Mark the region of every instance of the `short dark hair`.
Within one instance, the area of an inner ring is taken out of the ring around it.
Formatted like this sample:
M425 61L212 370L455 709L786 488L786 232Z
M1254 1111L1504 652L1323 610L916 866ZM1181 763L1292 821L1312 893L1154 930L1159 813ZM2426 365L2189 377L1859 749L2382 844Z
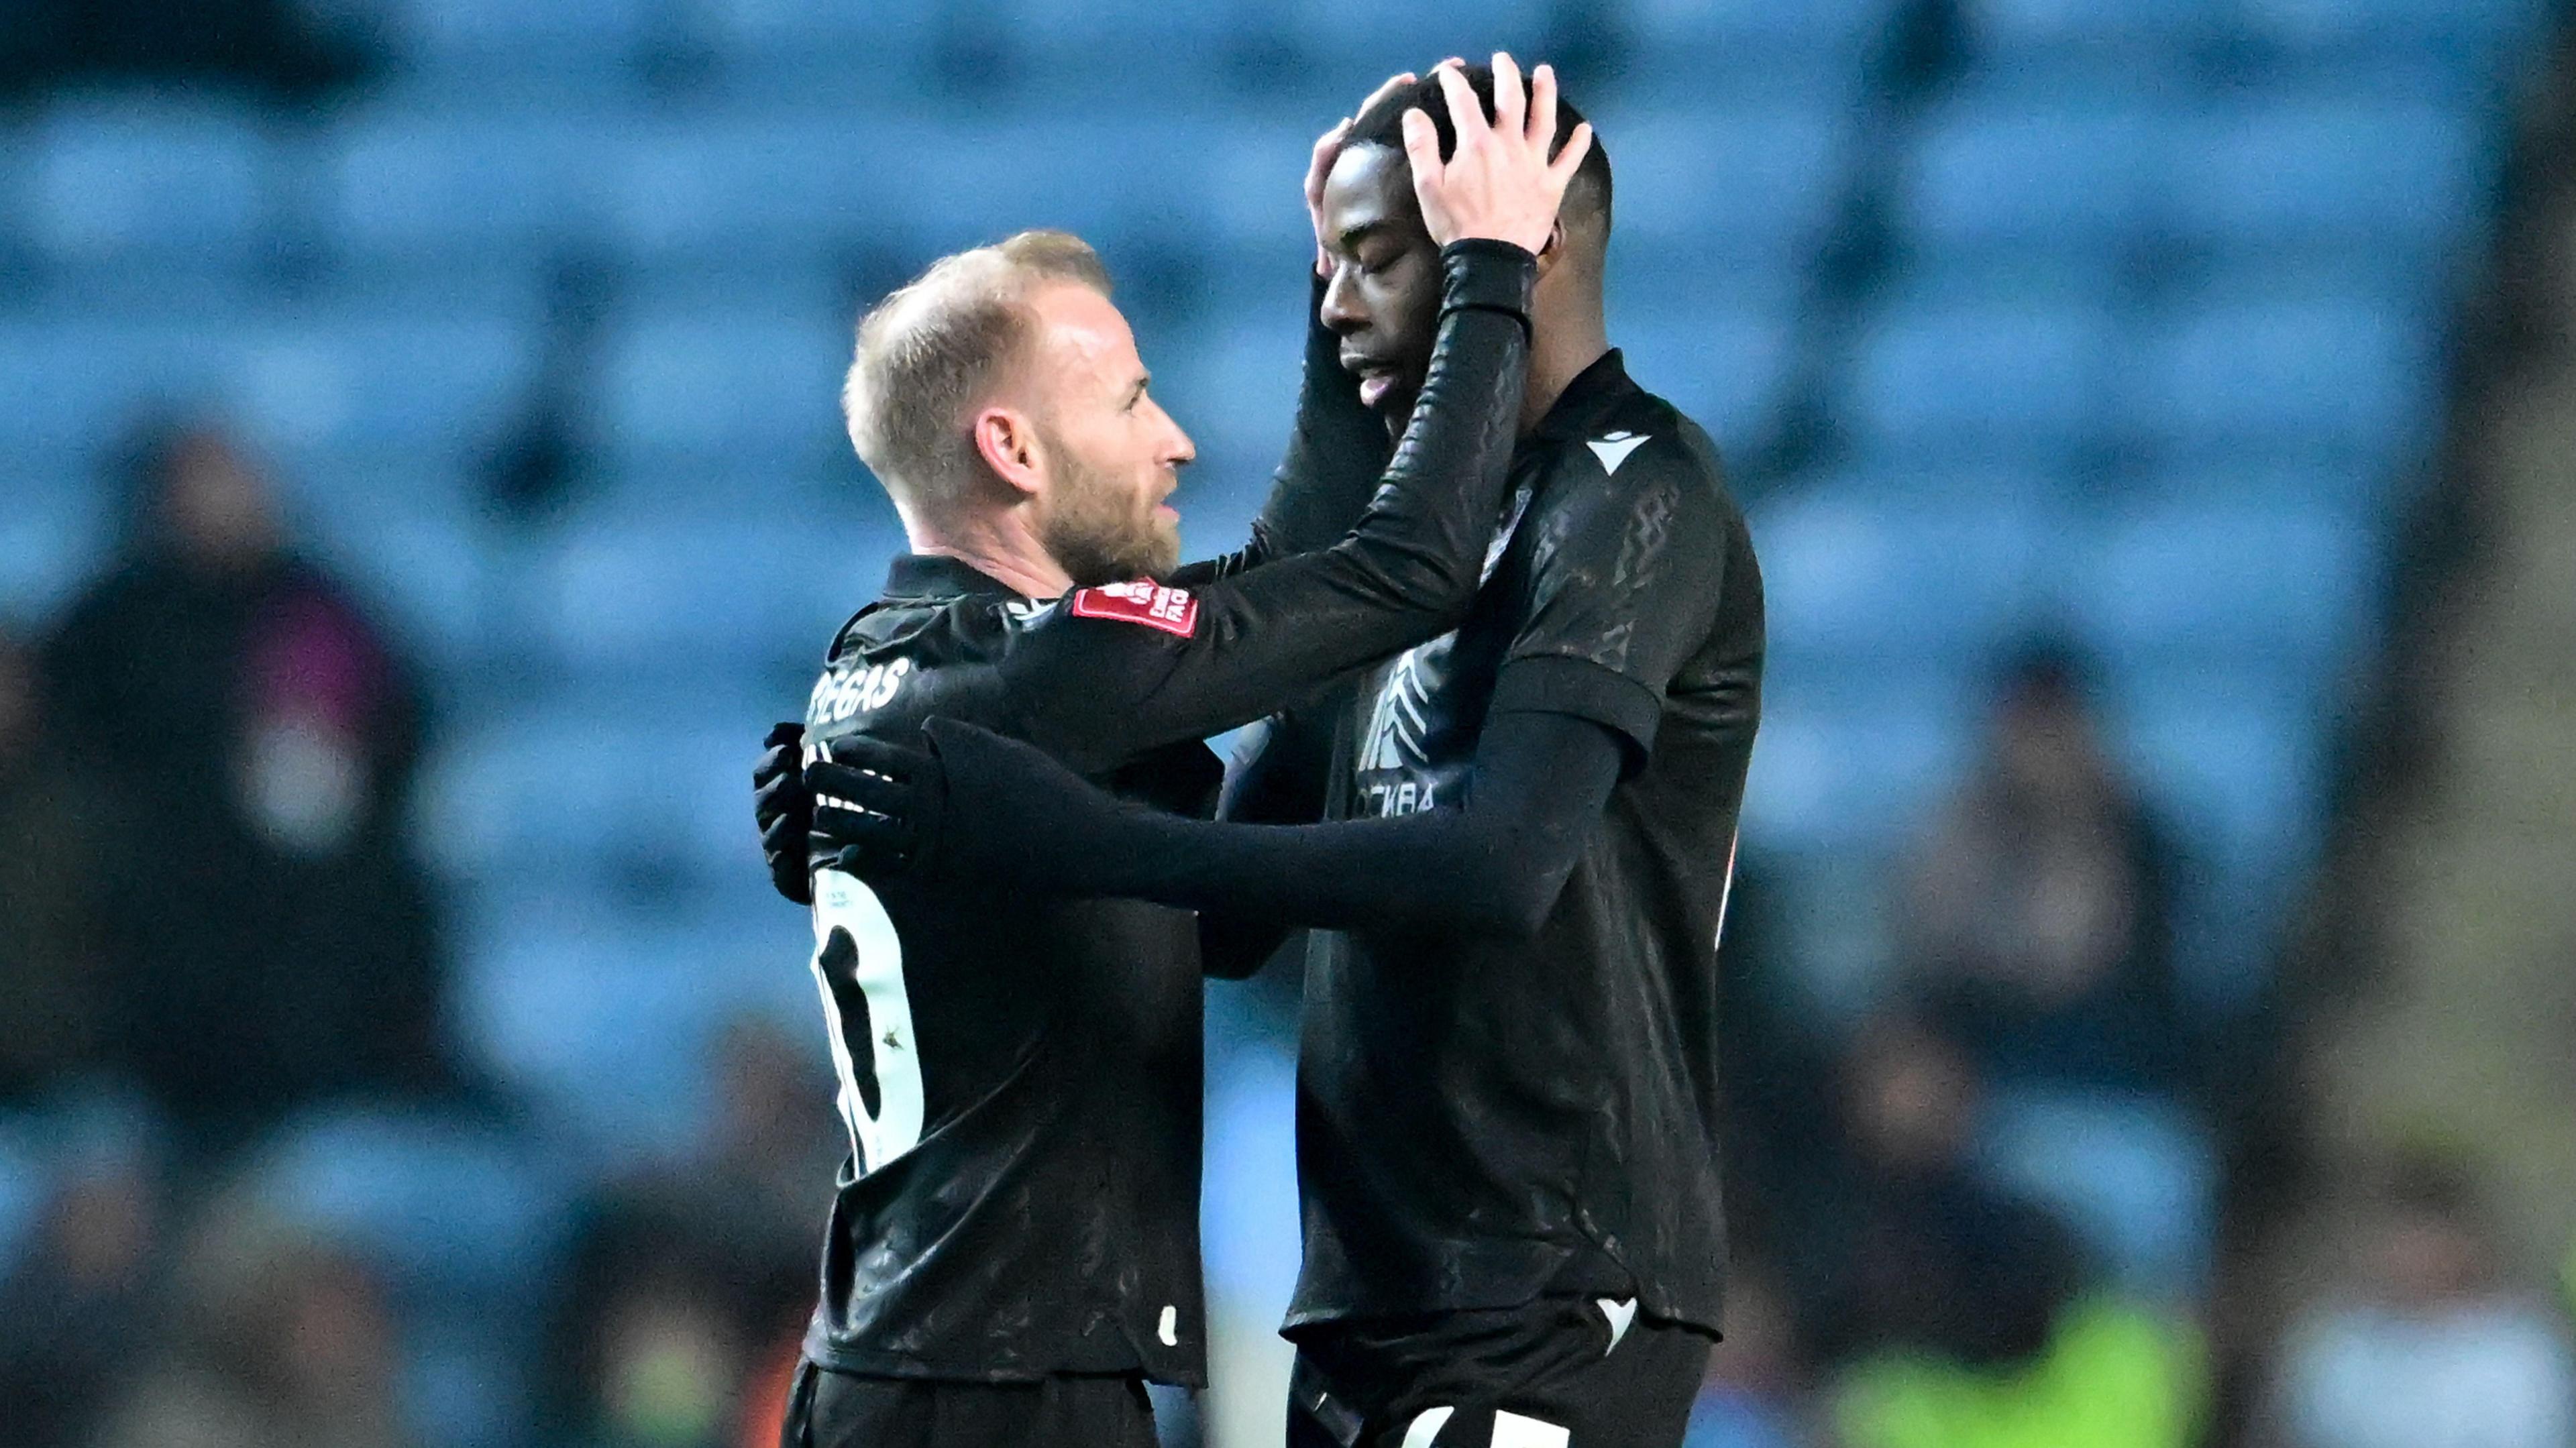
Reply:
M1426 73L1420 80L1385 97L1355 118L1348 141L1352 144L1372 144L1403 151L1402 117L1408 109L1423 109L1437 130L1440 155L1445 159L1455 153L1456 133L1437 74ZM1572 211L1597 213L1606 231L1610 220L1613 194L1611 165L1598 131L1567 192L1567 204ZM1464 66L1461 70L1490 120L1495 115L1494 76L1489 65ZM1557 128L1549 149L1552 156L1561 150L1575 127L1587 118L1560 95Z

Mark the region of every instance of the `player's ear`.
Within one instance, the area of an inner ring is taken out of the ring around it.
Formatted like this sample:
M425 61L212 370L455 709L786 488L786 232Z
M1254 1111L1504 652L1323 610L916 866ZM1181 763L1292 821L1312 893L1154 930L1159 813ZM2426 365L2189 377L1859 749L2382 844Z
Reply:
M1041 488L1043 473L1036 431L1030 418L1016 410L1000 406L989 406L980 410L972 420L972 437L977 451L991 470L1013 492L1024 496L1035 495Z
M1537 270L1542 277L1564 257L1567 242L1566 228L1561 214L1553 224L1537 255Z

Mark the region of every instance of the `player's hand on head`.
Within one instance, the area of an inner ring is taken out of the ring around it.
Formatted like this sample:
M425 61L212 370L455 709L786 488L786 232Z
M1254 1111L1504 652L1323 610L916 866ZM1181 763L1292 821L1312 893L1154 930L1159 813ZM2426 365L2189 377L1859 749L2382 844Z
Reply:
M938 838L947 794L940 760L926 751L864 736L850 736L831 743L828 759L805 766L801 780L813 803L808 840L809 855L815 870L835 870L873 883L911 873L929 857L929 844Z
M1435 69L1457 141L1448 160L1440 159L1437 130L1428 114L1416 108L1403 117L1404 139L1416 195L1428 231L1438 245L1465 238L1499 239L1538 253L1552 235L1563 195L1593 142L1589 123L1579 124L1552 161L1548 154L1558 120L1557 83L1551 66L1538 65L1525 92L1521 72L1508 53L1493 55L1495 116L1490 122L1461 69L1447 64Z
M1419 77L1411 71L1393 76L1379 85L1352 114L1344 117L1318 139L1313 148L1304 188L1305 200L1317 242L1316 267L1319 275L1329 270L1322 216L1323 194L1327 179L1349 137L1357 117L1366 114L1393 92L1416 83Z
M804 787L799 768L804 732L801 723L781 722L764 739L764 750L753 770L755 821L761 837L763 853L773 885L782 896L797 904L811 904L808 832L812 813L811 797Z

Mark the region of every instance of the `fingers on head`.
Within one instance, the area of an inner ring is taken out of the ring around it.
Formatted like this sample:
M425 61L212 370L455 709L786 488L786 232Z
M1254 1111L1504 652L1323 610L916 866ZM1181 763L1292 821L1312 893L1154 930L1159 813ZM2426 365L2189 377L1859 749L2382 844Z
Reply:
M1565 146L1550 168L1551 174L1559 178L1561 182L1569 182L1593 144L1593 129L1588 121L1577 125L1569 136Z
M1443 66L1437 73L1454 129L1463 144L1471 137L1483 135L1490 130L1480 105L1462 71L1455 67Z
M1429 116L1420 108L1406 110L1402 119L1403 139L1408 156L1412 163L1417 180L1437 161L1437 132Z
M1543 147L1553 140L1556 128L1559 97L1556 78L1552 65L1542 63L1532 71L1530 105L1524 134L1532 144Z
M1521 74L1517 64L1507 52L1497 50L1492 57L1495 105L1495 128L1507 134L1523 135L1526 119L1526 98Z

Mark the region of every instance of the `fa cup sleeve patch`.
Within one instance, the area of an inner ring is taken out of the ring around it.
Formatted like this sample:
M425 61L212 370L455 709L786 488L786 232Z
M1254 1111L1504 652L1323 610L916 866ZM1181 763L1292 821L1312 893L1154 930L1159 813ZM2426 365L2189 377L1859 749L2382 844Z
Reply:
M1140 624L1184 638L1194 634L1199 605L1188 590L1160 585L1144 579L1132 582L1078 590L1070 596L1070 612L1076 616Z

